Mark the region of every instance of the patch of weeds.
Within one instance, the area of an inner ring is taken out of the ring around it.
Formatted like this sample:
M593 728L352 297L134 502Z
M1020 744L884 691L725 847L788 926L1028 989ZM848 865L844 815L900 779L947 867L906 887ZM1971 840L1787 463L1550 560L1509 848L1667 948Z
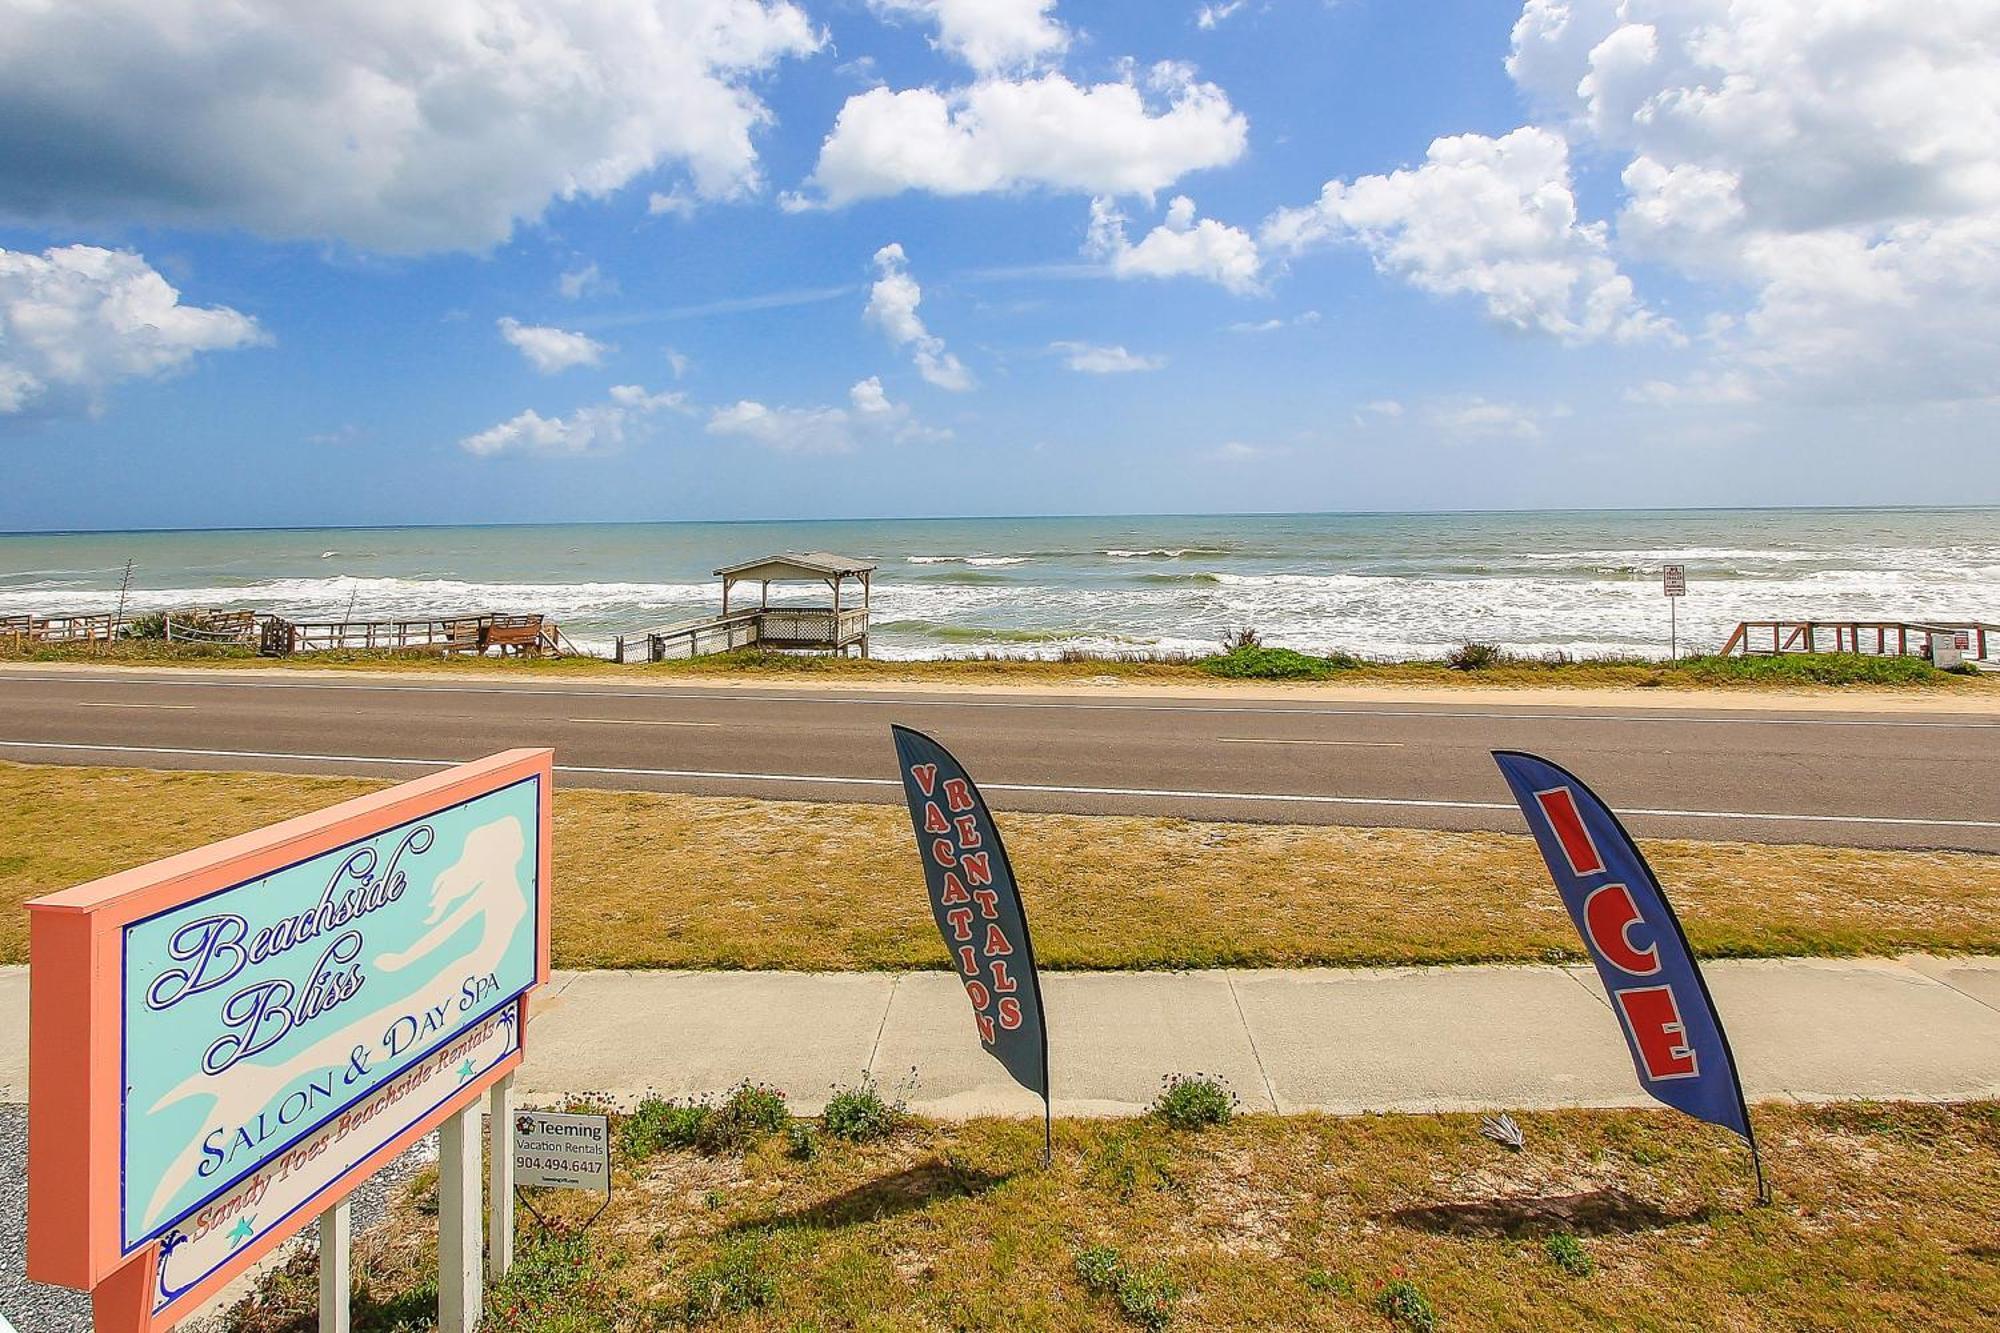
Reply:
M804 1162L816 1159L819 1154L819 1140L811 1126L803 1121L796 1121L786 1129L786 1154L791 1159Z
M409 1181L406 1187L408 1197L414 1210L422 1216L437 1217L439 1210L439 1169L434 1163L419 1170Z
M618 1297L603 1278L603 1263L594 1255L586 1236L536 1235L522 1246L507 1277L489 1287L482 1326L494 1333L610 1333Z
M631 1158L644 1159L670 1149L685 1149L696 1145L711 1111L706 1105L671 1101L655 1096L647 1096L618 1126L619 1147Z
M1448 669L1460 671L1479 671L1502 665L1508 661L1508 655L1498 644L1476 641L1467 641L1448 651L1443 660Z
M689 1276L683 1295L681 1315L683 1322L692 1327L730 1315L741 1314L767 1306L776 1295L776 1281L767 1269L761 1241L747 1240L736 1243Z
M1353 1276L1347 1273L1337 1273L1316 1267L1307 1269L1301 1280L1307 1288L1319 1293L1353 1298L1357 1291L1357 1284Z
M1643 1142L1633 1143L1626 1151L1628 1158L1636 1165L1648 1167L1662 1165L1670 1159L1671 1154L1662 1148Z
M1575 1235L1565 1232L1558 1232L1546 1238L1545 1249L1550 1258L1560 1269L1574 1277L1588 1277L1595 1271L1594 1260Z
M1440 1326L1438 1318L1428 1299L1416 1285L1404 1278L1396 1278L1385 1285L1377 1295L1375 1303L1376 1310L1392 1323L1416 1333L1434 1333Z
M1107 1190L1123 1201L1128 1201L1142 1190L1173 1190L1180 1184L1171 1169L1171 1156L1167 1147L1152 1137L1131 1129L1122 1129L1109 1134L1091 1159L1084 1180L1093 1187Z
M894 1102L886 1100L870 1075L864 1073L859 1083L852 1087L836 1087L823 1109L821 1123L826 1133L836 1138L857 1143L873 1142L889 1137L902 1125L907 1107L900 1099Z
M1238 1110L1239 1098L1222 1081L1205 1074L1172 1074L1163 1079L1163 1086L1150 1111L1175 1130L1195 1130L1228 1123Z
M709 1211L719 1211L726 1205L727 1199L721 1190L712 1189L705 1192L703 1199L703 1206Z
M1112 1299L1125 1319L1136 1326L1152 1330L1164 1330L1172 1324L1174 1308L1183 1292L1159 1267L1143 1270L1131 1267L1115 1249L1098 1245L1077 1253L1075 1267L1079 1278L1091 1292Z
M767 1135L784 1131L793 1120L783 1092L746 1080L733 1089L726 1099L705 1117L697 1133L696 1145L705 1153L744 1152Z

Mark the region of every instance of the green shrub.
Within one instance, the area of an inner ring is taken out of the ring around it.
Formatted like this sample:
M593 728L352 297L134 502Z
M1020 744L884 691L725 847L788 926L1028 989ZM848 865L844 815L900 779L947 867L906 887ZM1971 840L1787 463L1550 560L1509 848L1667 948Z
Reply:
M1198 664L1207 674L1234 679L1328 679L1342 671L1361 665L1360 660L1345 654L1322 657L1299 652L1291 649L1259 646L1236 647L1223 654L1200 659Z
M1132 1268L1114 1248L1099 1246L1083 1250L1076 1256L1075 1265L1079 1278L1092 1293L1112 1298L1127 1322L1151 1330L1164 1330L1172 1324L1174 1308L1182 1294L1180 1288L1158 1267L1142 1271Z
M482 1327L498 1333L608 1332L618 1299L603 1275L603 1266L593 1254L587 1236L531 1232L525 1237L508 1276L495 1282L487 1291Z
M1443 662L1449 669L1463 671L1478 671L1505 664L1509 657L1499 645L1487 642L1467 641L1447 652Z
M1122 1259L1116 1250L1105 1246L1086 1248L1075 1256L1075 1267L1081 1281L1092 1291L1101 1293L1113 1290L1123 1269Z
M803 1121L795 1121L786 1130L786 1155L796 1161L811 1161L817 1158L819 1151L819 1140L811 1125Z
M704 1118L697 1135L696 1144L703 1151L711 1154L744 1151L767 1135L783 1131L790 1125L792 1118L782 1092L746 1080L731 1091L727 1098Z
M711 1111L706 1105L670 1101L649 1095L619 1125L618 1139L621 1149L631 1158L644 1159L670 1149L686 1149L698 1144Z
M1405 1279L1397 1278L1383 1287L1375 1302L1377 1311L1393 1323L1417 1333L1435 1333L1440 1321L1427 1298L1414 1284Z
M1337 1273L1315 1267L1307 1270L1301 1280L1309 1289L1320 1293L1352 1297L1356 1293L1357 1285L1353 1276L1347 1273Z
M700 1325L725 1316L745 1313L765 1307L775 1296L776 1282L766 1269L761 1245L752 1239L735 1243L721 1255L691 1274L683 1294L682 1320L689 1326Z
M1199 1073L1169 1075L1163 1081L1163 1087L1150 1112L1176 1130L1197 1130L1213 1125L1225 1124L1233 1117L1239 1105L1237 1096L1219 1080Z
M871 1076L864 1073L859 1083L851 1088L837 1087L822 1110L821 1123L826 1132L836 1138L858 1143L876 1141L890 1136L902 1123L905 1113L904 1103L886 1101Z
M1935 682L1942 673L1924 659L1910 656L1839 653L1806 654L1805 653L1751 656L1699 656L1682 659L1676 666L1702 683L1762 682L1831 685L1905 685Z
M166 615L162 612L150 612L133 616L124 620L120 629L120 637L128 639L165 641L166 635Z
M1594 1261L1577 1237L1564 1231L1550 1235L1545 1242L1545 1249L1552 1261L1565 1272L1576 1277L1587 1277L1594 1272Z

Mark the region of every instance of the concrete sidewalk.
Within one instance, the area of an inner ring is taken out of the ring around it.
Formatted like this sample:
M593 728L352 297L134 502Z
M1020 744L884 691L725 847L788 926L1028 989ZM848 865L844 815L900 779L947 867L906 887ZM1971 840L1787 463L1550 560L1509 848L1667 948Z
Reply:
M1446 968L1045 974L1057 1115L1132 1115L1150 1104L1164 1074L1197 1071L1225 1078L1248 1109L1334 1113L1644 1105L1618 1027L1589 966L1487 966ZM922 1114L1037 1114L1040 1106L979 1050L964 995L951 973L559 972L532 1014L520 1093L531 1102L590 1092L626 1103L650 1091L673 1097L718 1094L746 1076L781 1087L801 1109L815 1110L833 1084L854 1082L865 1068ZM2000 1097L2000 959L1911 956L1896 960L1763 960L1711 962L1704 967L1752 1100L1957 1099ZM0 969L0 1101L26 1100L26 977L23 968Z

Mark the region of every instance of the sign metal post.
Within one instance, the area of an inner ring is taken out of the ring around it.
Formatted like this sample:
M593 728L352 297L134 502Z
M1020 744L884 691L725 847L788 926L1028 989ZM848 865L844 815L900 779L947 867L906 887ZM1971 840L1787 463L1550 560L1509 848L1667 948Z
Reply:
M1676 563L1663 565L1663 592L1669 602L1670 612L1670 660L1677 660L1677 601L1686 595L1686 574L1685 565Z

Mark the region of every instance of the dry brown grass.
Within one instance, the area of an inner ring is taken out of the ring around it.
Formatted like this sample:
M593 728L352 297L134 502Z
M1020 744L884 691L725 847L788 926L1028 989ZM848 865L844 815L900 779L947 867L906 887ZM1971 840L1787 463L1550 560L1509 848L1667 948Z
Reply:
M1177 1286L1173 1329L1391 1329L1376 1307L1386 1284L1403 1280L1424 1295L1445 1329L1962 1330L2000 1326L2000 1105L1763 1107L1756 1114L1778 1198L1768 1209L1749 1205L1747 1154L1722 1132L1663 1111L1522 1114L1528 1148L1514 1155L1478 1137L1474 1116L1243 1117L1225 1127L1180 1134L1152 1121L1057 1123L1054 1166L1040 1170L1040 1125L1002 1121L915 1125L885 1143L860 1148L827 1141L814 1161L792 1161L773 1139L738 1160L676 1152L618 1163L611 1211L581 1240L544 1241L523 1212L524 1251L515 1275L488 1295L489 1333L624 1333L680 1327L721 1288L744 1306L707 1323L728 1330L1116 1329L1133 1326L1078 1279L1076 1254L1100 1245ZM358 1240L359 1331L386 1329L434 1310L435 1222L407 1195L387 1223ZM313 1327L314 1269L302 1257L233 1314L236 1333L303 1333ZM1575 1276L1552 1261L1548 1238L1572 1235L1594 1271ZM593 1205L587 1195L545 1201L572 1222Z
M1001 821L1028 902L1042 964L1070 968L1344 965L1575 958L1577 940L1528 838L1501 834L1193 822L1166 818L1008 814ZM928 908L902 808L569 789L557 793L555 955L558 966L855 969L947 966ZM1971 854L1653 840L1645 844L1698 949L1707 956L1894 954L1901 951L2000 952L2000 858ZM25 960L25 899L381 787L377 780L0 764L0 962Z

